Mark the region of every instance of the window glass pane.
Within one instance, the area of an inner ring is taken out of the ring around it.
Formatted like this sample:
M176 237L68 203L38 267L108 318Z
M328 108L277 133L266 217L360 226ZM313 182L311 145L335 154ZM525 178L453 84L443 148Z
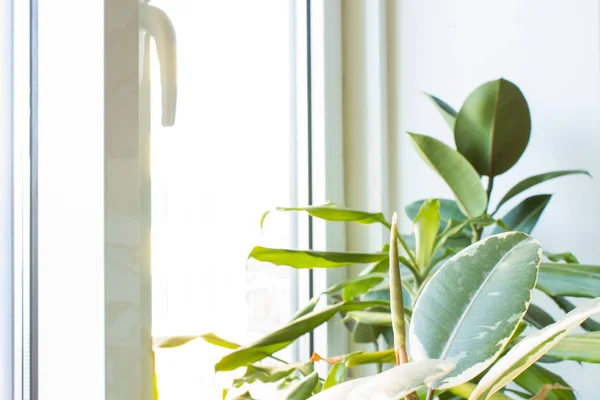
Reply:
M151 4L162 9L171 19L177 35L177 112L174 126L162 127L161 73L154 41L151 63L152 90L151 113L153 336L164 336L213 333L242 344L251 342L286 322L294 305L294 272L285 268L247 263L248 254L254 245L290 246L291 218L286 215L272 215L266 220L264 235L258 226L264 210L291 203L293 149L290 131L290 12L288 2L279 0L190 1L156 0ZM199 340L180 348L158 350L156 355L160 400L216 398L222 387L241 372L214 375L214 365L226 352ZM281 353L281 358L292 359L292 348Z

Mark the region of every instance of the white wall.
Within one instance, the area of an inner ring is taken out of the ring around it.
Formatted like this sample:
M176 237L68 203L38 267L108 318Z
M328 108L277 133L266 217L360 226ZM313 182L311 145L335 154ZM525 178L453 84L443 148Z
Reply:
M396 24L390 55L394 54L396 67L390 71L396 95L390 105L395 107L396 114L391 114L390 158L391 166L391 208L398 208L414 200L429 197L452 196L441 180L421 161L409 142L406 132L411 131L431 135L452 145L453 141L451 133L432 105L419 91L423 90L437 95L458 109L469 92L483 82L501 77L511 80L521 88L530 104L533 127L529 148L516 167L496 180L492 201L496 202L517 181L527 176L551 170L579 168L587 169L596 177L592 180L583 176L568 177L548 183L528 193L555 193L540 222L533 233L549 251L562 252L570 249L582 262L600 264L597 224L600 220L600 164L598 157L600 150L600 87L599 4L595 0L565 1L447 1L443 0L415 1L397 1L394 14L387 17ZM578 388L577 397L583 399L597 399L600 383L597 379L600 368L585 368L586 374L577 363L564 363L554 369L564 375L568 382ZM410 227L404 218L403 227L406 232Z

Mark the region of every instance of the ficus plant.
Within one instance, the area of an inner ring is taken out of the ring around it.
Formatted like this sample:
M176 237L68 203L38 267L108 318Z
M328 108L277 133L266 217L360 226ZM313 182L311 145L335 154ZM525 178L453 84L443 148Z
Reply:
M561 400L576 399L577 390L545 365L568 360L600 364L600 324L588 318L600 312L600 266L580 264L574 254L544 251L541 244L530 235L552 196L547 194L529 196L505 212L508 202L537 184L566 175L589 174L582 170L554 171L530 177L515 184L492 209L490 202L495 180L517 163L528 145L531 129L529 106L519 88L504 78L479 85L466 99L458 112L437 97L428 95L453 132L455 148L429 136L408 133L416 150L450 188L455 199L426 199L407 205L404 210L414 225L412 234L399 234L396 213L389 222L383 214L345 208L332 203L299 208L277 208L277 212L303 212L325 221L379 224L390 231L390 242L378 251L367 253L282 249L254 247L248 258L294 268L341 268L358 264L366 266L360 273L314 297L286 325L255 342L241 346L211 334L157 340L157 347L175 347L199 337L213 344L232 350L215 365L216 372L245 368L245 373L232 383L238 389L257 381L278 385L281 399L305 400L372 399L495 399L527 398ZM356 343L373 343L373 350L326 356L315 354L309 359L289 364L274 354L326 322L345 324ZM531 299L536 290L551 298L565 313L558 321ZM365 363L378 365L377 375L346 381L346 370ZM315 362L330 364L328 376L319 376L313 366ZM250 390L235 399L253 399ZM574 306L571 297L588 298ZM581 325L582 333L571 333ZM332 321L337 314L342 321Z

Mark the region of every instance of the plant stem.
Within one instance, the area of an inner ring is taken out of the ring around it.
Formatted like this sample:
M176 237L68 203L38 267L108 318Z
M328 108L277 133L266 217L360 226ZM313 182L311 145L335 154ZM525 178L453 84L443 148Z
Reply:
M435 390L431 385L428 389L426 400L433 400Z
M377 352L381 349L380 348L379 344L376 338L373 342L374 346L375 352ZM382 372L383 364L384 363L378 362L377 365L377 372L378 374Z
M412 265L406 265L411 271L415 277L415 279L420 279L420 274L419 276L418 269L416 259L412 252L402 237L397 231L397 228L394 232L397 239L400 243L403 249L408 256L410 260ZM392 225L385 220L384 224L388 229L392 230Z
M486 193L487 197L486 212L487 214L488 210L490 202L490 198L492 193L494 182L494 177L492 176L488 178L488 183Z

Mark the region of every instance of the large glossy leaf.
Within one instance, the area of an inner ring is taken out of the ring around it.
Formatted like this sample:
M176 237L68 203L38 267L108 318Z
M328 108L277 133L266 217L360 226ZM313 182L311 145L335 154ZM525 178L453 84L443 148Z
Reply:
M553 263L542 263L538 280L537 288L552 296L560 296L587 297L591 298L600 297L600 266L577 264Z
M257 246L252 249L248 257L259 261L272 263L276 265L288 266L301 269L306 268L332 268L346 266L354 264L364 264L377 262L383 259L387 258L387 253L369 253L347 252L332 252L305 250L276 249Z
M452 107L442 100L437 97L427 93L423 92L434 104L452 131L454 131L454 126L457 113Z
M529 140L531 128L531 122L529 110L526 100L517 86L503 78L483 84L475 89L466 99L456 117L454 133L457 148L475 168L480 174L492 177L504 173L516 163L524 152Z
M245 374L241 377L234 379L233 384L234 387L240 387L244 384L251 384L257 381L268 383L276 382L288 376L294 372L297 371L301 372L305 377L314 371L313 364L310 362L299 362L295 363L274 365L263 365L255 364L247 366Z
M426 285L416 303L410 328L410 348L413 359L418 360L430 358L447 360L457 364L456 369L433 387L444 389L469 381L488 367L503 350L517 328L527 309L534 288L542 253L540 244L523 233L511 232L488 237L468 247L447 261L433 276Z
M346 303L340 303L310 313L273 332L253 343L236 349L222 358L215 366L215 371L229 371L258 361L286 347L299 337L312 330L332 318L342 307Z
M399 399L422 386L431 382L447 374L454 366L452 363L438 360L422 360L401 365L388 370L376 375L364 378L359 378L334 386L329 389L325 390L310 398L312 400L366 400L389 399Z
M299 381L292 385L279 396L278 395L278 400L304 400L308 399L317 385L319 380L317 372L315 371Z
M440 225L440 202L434 199L425 201L414 220L414 227L416 242L416 255L417 265L422 269L427 268L430 260L433 255L433 251L436 238Z
M567 175L578 174L585 174L591 177L588 171L582 170L564 170L562 171L556 171L533 176L525 179L518 183L509 190L502 198L499 202L494 213L505 203L517 195L530 188L536 185L552 179Z
M305 212L314 217L333 222L355 222L363 224L381 223L384 225L389 226L382 213L373 213L345 208L330 202L323 205L303 207L279 207L275 209L275 211L294 212ZM272 211L267 211L262 216L260 224L262 229L265 219Z
M552 298L555 302L561 309L567 313L571 311L577 307L564 297L560 296L553 296ZM591 331L600 331L600 324L591 318L589 318L580 325L584 330Z
M546 354L559 359L595 363L600 363L600 332L587 332L585 333L568 335Z
M433 138L423 135L411 133L410 136L416 148L420 155L442 178L447 183L461 207L462 211L470 218L476 217L484 213L487 203L487 196L481 184L479 175L464 157L459 153L445 144Z
M563 378L556 374L544 368L538 364L533 364L519 375L515 378L514 382L532 394L539 393L544 385L553 384L560 384L564 386L569 386ZM546 398L548 400L575 400L575 397L572 391L557 390L547 393Z
M542 213L553 195L543 194L541 195L536 195L525 199L510 211L502 218L502 222L512 231L518 231L530 234L537 223ZM499 233L505 231L501 228L497 226L493 233Z
M600 312L600 298L592 300L570 312L554 324L550 325L543 329L532 333L520 341L495 363L479 382L470 399L475 400L480 398L485 399L502 388L518 376L541 357L549 351L569 333L589 317Z

